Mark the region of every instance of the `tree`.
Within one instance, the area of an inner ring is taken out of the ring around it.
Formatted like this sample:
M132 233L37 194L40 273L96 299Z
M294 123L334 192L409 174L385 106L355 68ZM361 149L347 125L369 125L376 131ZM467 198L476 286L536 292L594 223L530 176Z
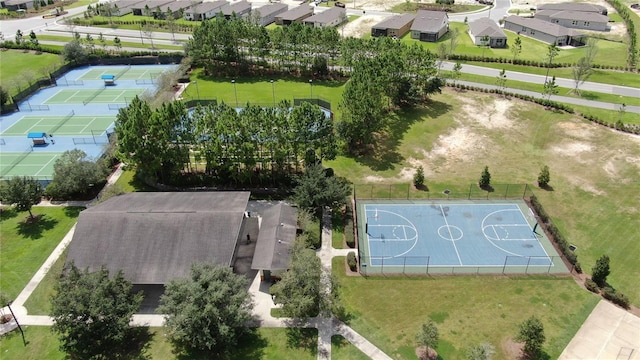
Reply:
M80 40L75 39L70 42L64 45L62 52L62 56L66 61L76 63L76 64L83 63L87 58L87 54L86 50L82 46Z
M485 35L481 37L480 44L481 45L483 50L482 53L482 57L484 60L485 56L485 52L486 50L490 45L490 37L487 35Z
M117 51L120 51L122 48L122 44L120 39L116 35L113 40L114 46L116 47Z
M32 29L29 35L31 45L36 49L39 47L39 42L36 34Z
M482 343L471 347L467 352L466 359L469 360L491 360L494 354L495 354L495 350L494 346L488 343Z
M329 176L321 164L308 166L303 174L297 178L297 185L293 191L293 198L295 203L302 209L308 210L318 218L322 217L322 211L323 207L338 208L346 203L346 199L349 195L351 191L350 186L345 179L333 176Z
M572 73L575 85L574 92L578 95L580 94L579 87L584 82L589 78L592 73L592 65L586 57L581 57L578 61L572 68Z
M537 179L539 187L543 188L547 187L550 181L550 176L549 167L546 165L544 165L541 170Z
M442 43L441 42L436 50L437 58L437 68L439 73L441 69L444 62L447 58L448 56L448 52L446 44Z
M449 39L449 56L453 55L454 52L457 47L459 40L460 31L456 28L452 28L454 29L450 29L449 34L450 38Z
M519 35L514 41L514 43L510 48L510 50L513 55L513 61L515 61L517 57L522 51L522 41Z
M559 51L559 49L555 43L548 45L547 51L547 55L546 58L548 62L547 67L547 69L545 77L545 83L547 82L550 69L554 58L558 55Z
M453 86L455 86L456 82L456 81L461 75L462 64L458 61L456 61L451 74L451 77L453 81Z
M555 95L559 92L557 83L556 85L556 79L553 75L552 80L548 81L545 81L542 94L546 97L548 101L550 100L551 96Z
M10 97L7 91L0 85L0 106L3 106L9 101Z
M284 315L293 318L301 318L315 316L318 314L321 308L322 295L321 286L321 262L313 250L306 248L303 242L297 239L292 250L289 270L282 275L282 279L277 283L271 287L271 292L275 297L275 301L283 306L281 308Z
M424 185L425 178L423 165L422 167L421 164L417 169L413 177L413 183L416 188L422 188Z
M111 277L106 267L92 273L87 270L81 271L73 263L68 271L55 285L55 293L51 302L51 313L54 323L52 330L59 335L60 343L60 349L68 354L71 359L119 359L130 350L130 344L134 337L134 331L129 325L133 314L139 308L143 297L141 293L132 294L132 284L126 279L121 271Z
M95 48L95 41L91 34L89 33L87 33L85 37L85 40L90 53L93 53Z
M23 40L23 34L19 28L16 32L14 42L18 45L22 44Z
M419 346L426 347L425 357L429 357L429 349L432 349L434 352L437 347L439 339L439 332L436 324L430 319L423 323L416 337L416 340Z
M170 282L160 300L160 305L156 311L165 315L165 325L168 329L168 336L178 354L191 355L202 353L213 355L223 355L237 345L238 338L249 330L245 325L251 317L252 300L246 289L247 279L240 275L234 274L231 268L212 264L197 263L191 266L190 278L174 280Z
M603 287L606 285L606 279L610 273L609 262L609 257L606 255L602 255L596 262L595 266L592 269L592 279L598 286Z
M536 358L541 352L543 343L545 342L544 328L542 323L534 314L531 317L523 322L519 326L519 331L515 339L518 342L524 342L524 354L529 358Z
M31 209L32 207L40 202L44 192L42 185L36 180L30 177L25 177L15 176L0 186L0 199L7 204L15 204L17 211L28 211L30 219L34 219Z
M93 187L97 187L104 182L108 171L102 162L96 162L89 159L84 151L77 149L73 150L66 151L54 162L53 180L47 189L47 193L55 197L66 198L76 195L82 196L90 193Z
M498 88L498 90L503 91L505 90L507 79L506 70L504 69L502 69L497 77L496 82L496 84Z
M479 185L481 188L486 189L490 188L491 175L490 175L488 166L485 166L480 178Z

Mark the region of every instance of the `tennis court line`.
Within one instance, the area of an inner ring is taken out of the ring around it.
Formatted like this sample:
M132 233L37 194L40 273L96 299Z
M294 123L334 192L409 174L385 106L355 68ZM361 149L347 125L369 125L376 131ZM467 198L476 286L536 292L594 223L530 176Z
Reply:
M440 205L440 207L443 217L446 226L447 226L450 236L451 239L453 239L453 235L451 232L450 227L446 218L446 214L445 213L442 205ZM461 265L463 265L456 245L455 246L455 241L451 241L452 245L453 245L460 264Z
M66 99L64 102L64 103L68 103L70 99L74 98L80 91L79 90L77 91ZM72 102L75 103L77 102Z
M33 176L39 176L40 173L53 161L59 157L56 155L52 157L50 161L49 161L40 168L40 170Z
M551 258L548 254L545 248L540 240L536 238L536 240L537 240L545 255L551 264L555 267L555 265ZM518 206L518 210L519 210L522 217L528 225L528 222L525 216L522 212L522 211ZM528 208L530 212L531 210L532 212L531 208ZM531 228L532 233L533 233L533 229Z
M84 132L87 128L88 127L98 118L94 117L93 117L91 121L85 126L83 128L81 131L81 134L84 134Z

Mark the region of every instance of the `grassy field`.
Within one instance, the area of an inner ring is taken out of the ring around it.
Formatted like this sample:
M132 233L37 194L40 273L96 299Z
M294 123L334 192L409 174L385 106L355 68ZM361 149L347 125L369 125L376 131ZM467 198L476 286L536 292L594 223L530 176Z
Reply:
M426 183L431 193L438 194L445 189L464 191L469 189L469 185L477 182L485 165L489 167L493 184L534 183L543 165L550 166L552 191L534 191L570 243L578 246L577 254L584 270L589 273L598 257L607 253L611 258L610 283L631 298L633 304L640 304L640 290L635 283L640 276L640 271L632 254L640 253L640 234L636 230L640 225L637 201L631 194L640 193L640 141L636 137L587 122L576 116L545 110L541 106L512 99L505 99L485 94L457 91L446 89L424 108L401 115L389 126L385 139L376 146L376 153L364 158L339 157L324 164L354 183L410 183L415 168L420 164L425 168Z
M453 54L463 54L471 56L481 56L499 58L513 59L513 55L508 47L503 49L491 48L484 49L473 44L472 40L468 34L468 26L463 23L450 22L450 30L459 29L458 44ZM615 66L624 66L626 63L626 55L627 47L624 43L602 40L598 42L599 50L595 58L594 63L602 65ZM548 44L527 37L521 36L522 46L522 52L518 57L518 59L537 61L544 61L547 53ZM585 49L579 48L561 50L554 60L555 63L575 63L583 54ZM440 41L433 43L419 41L411 39L410 33L408 33L400 39L407 43L417 43L436 53L438 46L442 43L449 45L451 31L441 38ZM507 44L513 44L518 35L510 31L505 31L507 38Z
M334 258L333 266L342 286L341 292L347 311L352 314L351 326L395 359L415 359L415 336L421 324L429 318L438 324L440 339L437 350L442 359L463 359L467 348L485 341L490 342L496 349L495 359L512 359L514 355L508 352L508 344L517 332L517 324L534 314L543 322L547 340L543 348L551 360L557 358L599 300L597 296L579 288L571 277L489 277L457 277L346 277L344 270L344 258Z
M14 299L20 292L77 220L81 208L43 207L33 207L32 212L40 217L39 221L33 224L25 224L24 220L29 214L24 212L18 213L12 208L4 209L0 217L0 274L0 291L10 299Z
M205 76L199 69L192 73L191 78L192 82L183 93L183 99L197 99L199 94L202 99L209 99L213 98L231 105L235 105L237 96L237 103L240 108L248 102L255 104L272 105L283 100L291 101L295 98L322 98L331 102L334 113L341 99L344 86L344 81L334 81L314 80L311 84L308 79L274 77L274 83L270 83L271 77L235 77L235 85L231 82L233 78L213 78ZM193 83L194 79L198 83Z
M67 42L71 41L71 37L67 36L43 35L38 36L39 41L46 43L46 41ZM144 45L139 42L121 42L122 47L139 48L146 49L150 48L150 43L147 41ZM184 48L179 45L170 45L154 43L154 49L178 50L182 50ZM96 35L94 38L94 44L96 49L102 49L103 47L102 43L98 40ZM114 46L113 40L108 39L105 41L105 45L110 47ZM83 43L86 44L85 37L82 37Z
M55 54L43 53L37 54L31 51L25 52L21 50L5 50L0 52L0 84L10 95L14 95L19 92L19 88L25 88L27 85L27 76L32 77L31 81L48 76L48 71L44 74L42 69L49 69L53 70L55 65L60 62L60 57Z
M332 346L332 352L331 356L332 360L365 360L370 359L366 355L340 335L334 335L331 340Z
M301 360L316 359L316 350L311 348L310 344L317 345L317 329L306 329L303 346L297 347L292 345L289 334L286 329L270 328L261 328L244 338L235 351L226 359L233 360L255 359L274 360L296 359ZM66 355L58 350L59 343L56 335L51 332L49 327L29 326L24 326L25 335L28 345L24 346L19 332L15 331L8 335L0 338L0 351L3 359L40 360L64 360ZM171 345L164 335L164 328L149 328L151 340L145 354L147 359L177 359L172 353Z
M55 293L55 286L62 273L66 259L67 250L63 253L49 270L43 279L29 297L24 305L27 309L29 315L49 315L51 312L51 298Z

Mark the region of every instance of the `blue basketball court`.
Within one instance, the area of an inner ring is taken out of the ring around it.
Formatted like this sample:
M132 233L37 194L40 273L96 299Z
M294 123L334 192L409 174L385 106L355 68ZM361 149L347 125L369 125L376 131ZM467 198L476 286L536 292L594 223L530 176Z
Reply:
M535 219L524 202L511 200L503 202L473 201L416 202L402 203L359 202L358 217L362 271L386 273L395 272L409 272L496 273L564 273L568 272L557 253L540 228L534 233Z

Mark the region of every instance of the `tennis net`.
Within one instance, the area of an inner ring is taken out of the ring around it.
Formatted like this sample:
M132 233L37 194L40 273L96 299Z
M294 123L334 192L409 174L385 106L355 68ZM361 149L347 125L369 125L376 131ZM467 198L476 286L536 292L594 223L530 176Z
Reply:
M29 146L26 150L21 153L12 161L10 165L5 168L0 175L0 178L5 178L9 173L12 169L13 169L32 152L33 152L33 147Z
M53 128L49 130L50 133L54 133L56 131L62 126L75 115L75 113L73 109L64 119Z
M106 90L106 86L104 87L99 89L88 97L87 99L83 100L83 105L85 105L85 106L93 100L104 91L105 88Z
M122 70L117 74L115 75L115 79L118 79L128 71L131 67L131 65L128 65L127 67Z

